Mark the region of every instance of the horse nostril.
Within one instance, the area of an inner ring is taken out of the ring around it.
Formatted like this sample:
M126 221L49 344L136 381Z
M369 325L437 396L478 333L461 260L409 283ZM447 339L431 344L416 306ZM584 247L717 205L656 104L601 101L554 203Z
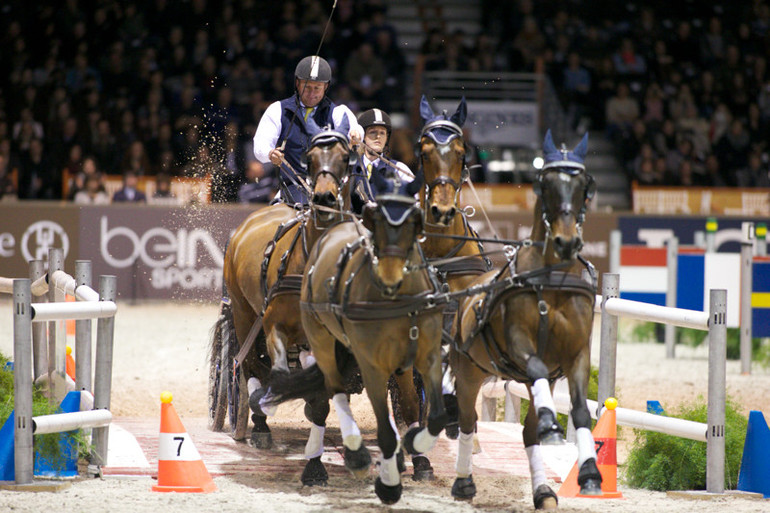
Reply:
M329 207L333 207L335 203L335 198L332 193L327 191L322 193L315 193L313 196L313 203L319 205Z
M457 209L454 207L450 208L446 213L447 219L448 220L454 219L453 218L456 213Z
M431 206L430 210L433 217L434 221L438 221L441 217L441 213L437 206L433 205L435 206Z

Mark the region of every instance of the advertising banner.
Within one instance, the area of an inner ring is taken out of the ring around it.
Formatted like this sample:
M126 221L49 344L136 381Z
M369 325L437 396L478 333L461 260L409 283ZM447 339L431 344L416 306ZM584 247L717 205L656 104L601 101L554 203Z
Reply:
M463 126L469 131L470 139L474 144L481 145L487 144L492 145L519 146L537 145L542 143L537 125L538 119L538 106L536 102L487 101L469 100L467 104L468 114L467 119ZM446 110L449 114L454 113L457 107L457 101L436 101L434 111L439 112Z
M63 248L65 260L65 270L74 275L75 260L79 258L78 235L78 208L64 209L56 203L44 202L16 202L0 204L0 276L8 278L29 278L29 260L43 260L47 262L49 248Z
M151 299L215 300L221 297L223 257L227 241L234 230L254 208L137 206L132 204L82 207L80 228L80 258L92 260L94 275L112 274L118 277L118 299L146 298Z

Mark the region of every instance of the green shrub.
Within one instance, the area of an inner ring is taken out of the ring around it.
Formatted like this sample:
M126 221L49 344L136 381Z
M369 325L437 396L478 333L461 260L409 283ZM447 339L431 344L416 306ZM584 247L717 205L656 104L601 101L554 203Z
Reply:
M34 436L33 441L36 456L45 460L51 468L63 467L65 455L60 453L60 441L73 432L67 433L53 433ZM14 409L14 380L13 373L5 366L9 359L0 352L0 427L5 423ZM59 413L61 409L56 405L50 404L47 397L37 388L33 386L33 401L32 416L38 416ZM79 430L74 432L74 438L79 454L85 455L90 452L91 445L89 439Z
M659 491L674 490L700 490L706 488L706 443L644 430L635 430L636 440L627 460L625 480L632 487ZM732 489L736 488L748 419L740 413L732 402L728 400L726 405L725 440L725 489ZM683 406L675 417L702 423L707 423L707 406L700 397L699 403Z

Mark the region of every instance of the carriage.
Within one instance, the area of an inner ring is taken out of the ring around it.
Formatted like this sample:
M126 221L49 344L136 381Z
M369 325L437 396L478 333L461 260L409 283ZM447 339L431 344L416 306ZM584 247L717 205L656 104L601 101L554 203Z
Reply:
M366 474L371 462L347 403L352 369L357 369L375 410L381 456L375 491L383 503L392 504L401 498L399 447L419 458L430 449L456 409L459 432L457 475L451 494L459 499L470 499L476 494L472 474L472 439L476 420L475 401L482 382L491 375L527 383L532 398L523 433L532 472L533 500L537 509L556 507L556 494L546 485L539 445L563 442L550 393L556 376L568 376L579 449L579 481L583 494L601 494L586 403L595 280L591 265L579 256L586 208L596 188L585 168L586 138L572 151L556 148L548 132L545 142L546 165L534 185L538 199L531 241L506 241L507 264L493 270L457 199L467 173L462 125L465 118L464 100L452 116L434 114L424 98L420 108L425 124L417 145L420 161L418 176L424 180L419 206L409 199L386 197L364 210L363 221L345 211L345 163L353 158L341 138L327 134L319 139L325 151L315 146L307 153L312 187L326 186L326 192L313 191L318 204L291 217L287 207L277 208L269 224L259 224L251 232L267 233L266 226L273 227L276 235L259 247L272 255L293 227L313 219L315 232L293 235L293 242L302 241L302 253L283 250L279 264L265 259L248 265L237 247L246 230L238 228L227 251L225 274L237 336L218 323L218 331L232 338L213 345L211 361L211 416L213 428L222 428L223 411L230 411L236 435L244 436L244 407L250 402L255 414L254 445L268 447L256 413L290 399L303 398L312 427L305 453L308 460L302 479L304 484L323 484L327 475L319 459L323 449L323 428L331 400L340 419L346 466L356 475ZM429 414L419 422L414 418L402 441L389 420L385 383L390 375L400 376L402 396L416 398L410 371L416 367L424 381ZM441 392L441 339L449 343L451 365L456 382L457 402ZM288 333L311 349L294 373L286 365ZM258 340L270 358L250 357L242 341ZM292 276L290 293L270 295L278 276ZM274 320L282 312L291 312L292 330ZM240 291L251 280L253 300ZM252 309L236 320L246 301ZM312 175L314 158L319 174Z

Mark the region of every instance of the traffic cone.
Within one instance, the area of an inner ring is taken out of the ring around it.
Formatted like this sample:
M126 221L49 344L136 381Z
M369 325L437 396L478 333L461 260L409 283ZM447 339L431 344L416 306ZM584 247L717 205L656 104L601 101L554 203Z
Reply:
M740 470L739 473L737 489L742 491L762 493L765 499L770 498L770 430L761 411L750 411Z
M66 336L75 336L76 332L76 321L71 319L65 321L66 325ZM65 298L65 302L75 302L75 297L74 297L66 293ZM74 378L74 374L72 377Z
M182 424L171 402L172 394L166 391L161 394L161 417L159 443L158 470L158 484L151 487L153 491L162 492L183 492L206 493L213 492L217 489L198 452Z
M558 497L570 498L574 497L608 499L623 498L622 493L617 490L616 417L615 409L618 401L614 398L608 398L605 402L606 409L602 414L592 433L595 441L597 456L597 466L602 476L602 495L593 496L581 495L577 478L579 470L576 462L557 493Z
M66 348L66 374L74 381L76 381L76 363L74 358L71 353L72 353L72 347L68 345Z

